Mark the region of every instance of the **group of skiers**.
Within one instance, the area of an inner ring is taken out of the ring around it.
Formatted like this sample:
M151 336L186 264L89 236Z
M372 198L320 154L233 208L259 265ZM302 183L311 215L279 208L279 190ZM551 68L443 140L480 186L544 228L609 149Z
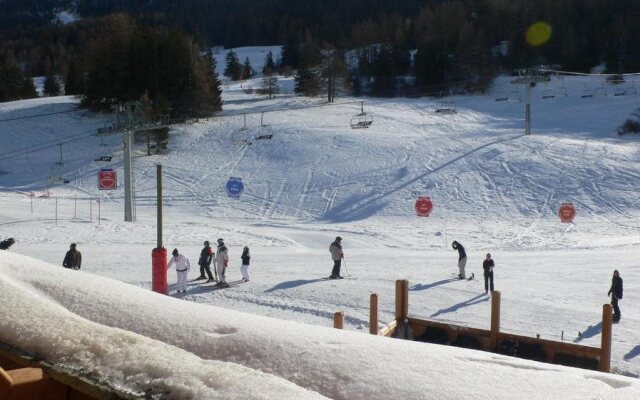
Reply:
M209 241L204 241L204 246L200 253L198 263L200 267L200 275L194 280L202 280L207 279L205 283L216 282L216 287L229 287L226 278L226 270L229 260L228 249L225 244L223 238L217 240L217 247L215 251L211 246ZM187 284L187 276L190 269L190 262L177 248L172 251L172 257L167 266L167 270L175 266L177 274L177 292L186 292ZM250 257L249 247L245 246L241 256L242 264L240 268L243 282L248 282L250 278L249 268L251 255ZM212 275L211 266L214 262L214 273Z
M228 287L229 285L226 280L226 269L229 261L228 250L223 239L218 238L216 252L210 245L210 241L205 241L199 257L200 274L195 280L207 279L205 283L216 282L217 287ZM172 253L172 257L168 264L167 269L175 266L177 274L177 292L186 292L188 271L190 270L190 261L175 248ZM621 318L621 313L618 302L623 298L623 281L617 269L613 273L612 281L608 294L611 298L611 303L614 311L613 322L619 322ZM328 248L333 262L333 267L329 279L342 279L341 268L344 257L341 237L337 236ZM80 270L82 262L82 256L76 243L72 243L64 258L62 265L66 268ZM485 292L494 291L494 275L493 270L496 264L488 252L483 263L484 286ZM465 269L467 260L467 256L464 246L455 239L452 243L452 248L458 251L458 279L466 279ZM245 245L241 257L242 264L240 269L243 282L248 282L250 278L249 266L251 258L249 248ZM14 238L10 238L0 241L0 250L8 250L15 242ZM213 261L215 278L210 267Z
M613 322L619 322L621 318L621 312L619 306L618 301L623 298L623 281L619 274L619 270L614 270L610 290L609 288L608 294L611 298L611 303L614 311L613 316ZM494 291L494 277L493 270L495 266L495 262L491 257L491 253L487 253L483 265L484 282L485 292ZM458 279L466 279L465 269L467 258L466 252L462 244L454 240L452 243L452 248L458 251Z

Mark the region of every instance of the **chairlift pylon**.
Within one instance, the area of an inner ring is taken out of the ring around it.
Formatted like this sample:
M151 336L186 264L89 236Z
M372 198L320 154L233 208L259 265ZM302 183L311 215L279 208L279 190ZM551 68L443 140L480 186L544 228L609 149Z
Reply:
M65 184L70 182L63 178L61 172L60 172L64 166L63 149L63 143L59 144L60 157L59 161L54 163L51 168L52 172L49 177L49 181L55 184Z
M55 162L53 166L54 168L59 170L60 169L64 166L63 151L63 143L60 143L59 146L60 158L58 162Z
M361 112L355 115L351 118L350 125L352 129L367 128L371 125L373 121L371 115L368 113L364 112L363 106L364 102L362 100L361 105Z

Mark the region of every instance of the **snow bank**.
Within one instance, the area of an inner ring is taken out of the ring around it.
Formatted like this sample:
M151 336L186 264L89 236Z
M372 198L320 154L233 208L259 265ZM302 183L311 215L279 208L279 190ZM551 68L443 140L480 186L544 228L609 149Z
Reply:
M11 268L57 281L49 281L49 289L69 295L73 289L64 285L69 271L53 270L52 266L34 262L34 267L24 269L30 262L25 259L2 252L0 288L0 341L11 344L45 359L84 374L96 374L100 379L124 390L150 394L161 394L162 398L177 399L228 399L232 398L255 399L271 399L275 398L294 399L319 399L324 397L310 392L282 379L232 363L203 359L193 354L165 343L124 330L93 322L71 312L59 304L45 291L39 291L23 280L10 277ZM96 284L88 274L79 274L84 280L83 286L88 288ZM80 307L80 299L88 300L88 290L74 293ZM123 285L125 291L132 289Z
M317 392L332 399L388 399L392 398L483 399L538 399L562 398L567 399L601 398L640 399L640 381L629 378L515 359L489 353L392 339L272 319L184 301L161 295L119 282L78 271L71 271L23 256L0 251L0 302L7 307L0 308L0 339L52 361L99 374L113 383L137 391L150 387L173 398L318 398Z

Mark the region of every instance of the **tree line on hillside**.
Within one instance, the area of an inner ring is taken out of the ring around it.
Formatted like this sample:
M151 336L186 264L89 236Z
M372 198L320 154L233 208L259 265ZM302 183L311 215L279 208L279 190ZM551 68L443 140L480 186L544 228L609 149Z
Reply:
M557 65L566 70L586 72L596 65L604 64L607 72L619 73L640 71L640 4L632 0L603 1L599 0L453 0L355 0L347 2L336 0L220 0L215 2L164 0L136 2L80 0L68 1L3 0L0 4L0 54L11 55L26 75L65 76L86 56L86 42L96 42L96 25L104 25L98 17L114 11L128 11L140 30L174 32L179 25L200 45L240 46L281 43L283 52L275 56L276 72L296 75L296 92L311 95L325 92L330 101L342 87L356 94L384 96L435 94L452 89L480 91L496 73L537 65ZM70 4L84 19L74 24L57 25L37 23L38 16L52 17L54 11ZM537 21L544 21L551 28L548 40L536 43L526 40L528 29ZM228 76L234 79L247 79L255 70L246 59L235 62ZM23 16L14 20L9 20L14 13Z
M46 61L43 66L45 75L44 92L48 95L64 94L81 96L83 105L96 110L109 110L113 105L133 101L144 102L149 117L168 116L178 118L207 116L222 108L220 81L215 71L216 63L210 51L202 51L201 46L179 29L160 26L140 25L132 18L124 14L115 14L95 21L76 33L84 38L82 47L74 47L72 51L56 52L55 47L47 49ZM12 81L6 71L17 74L20 70L10 56L0 56L1 64L14 65L14 68L0 68L0 100L4 97L2 88ZM3 100L33 97L36 92L14 90L5 96Z

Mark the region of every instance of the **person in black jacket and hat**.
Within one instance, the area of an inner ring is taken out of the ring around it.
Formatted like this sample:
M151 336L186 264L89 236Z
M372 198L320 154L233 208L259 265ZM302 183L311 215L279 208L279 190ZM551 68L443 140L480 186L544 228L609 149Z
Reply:
M612 283L608 295L611 296L611 303L613 307L614 311L613 318L613 322L619 322L621 317L621 313L619 308L618 301L623 298L623 281L619 274L619 270L614 270L612 279Z
M342 276L340 274L341 262L344 257L344 255L341 243L342 238L339 235L331 244L329 248L334 265L329 279L342 279Z
M488 293L489 289L494 292L494 278L493 269L495 265L490 253L487 253L486 258L483 262L484 277L485 293Z
M210 246L210 242L205 240L203 249L201 251L198 263L200 267L200 276L195 279L200 280L204 279L208 277L207 284L214 281L212 273L210 267L214 254L214 252ZM204 276L206 272L207 276Z
M63 261L63 267L78 270L81 268L82 259L81 252L77 250L77 246L76 243L71 243L69 251L68 250Z

